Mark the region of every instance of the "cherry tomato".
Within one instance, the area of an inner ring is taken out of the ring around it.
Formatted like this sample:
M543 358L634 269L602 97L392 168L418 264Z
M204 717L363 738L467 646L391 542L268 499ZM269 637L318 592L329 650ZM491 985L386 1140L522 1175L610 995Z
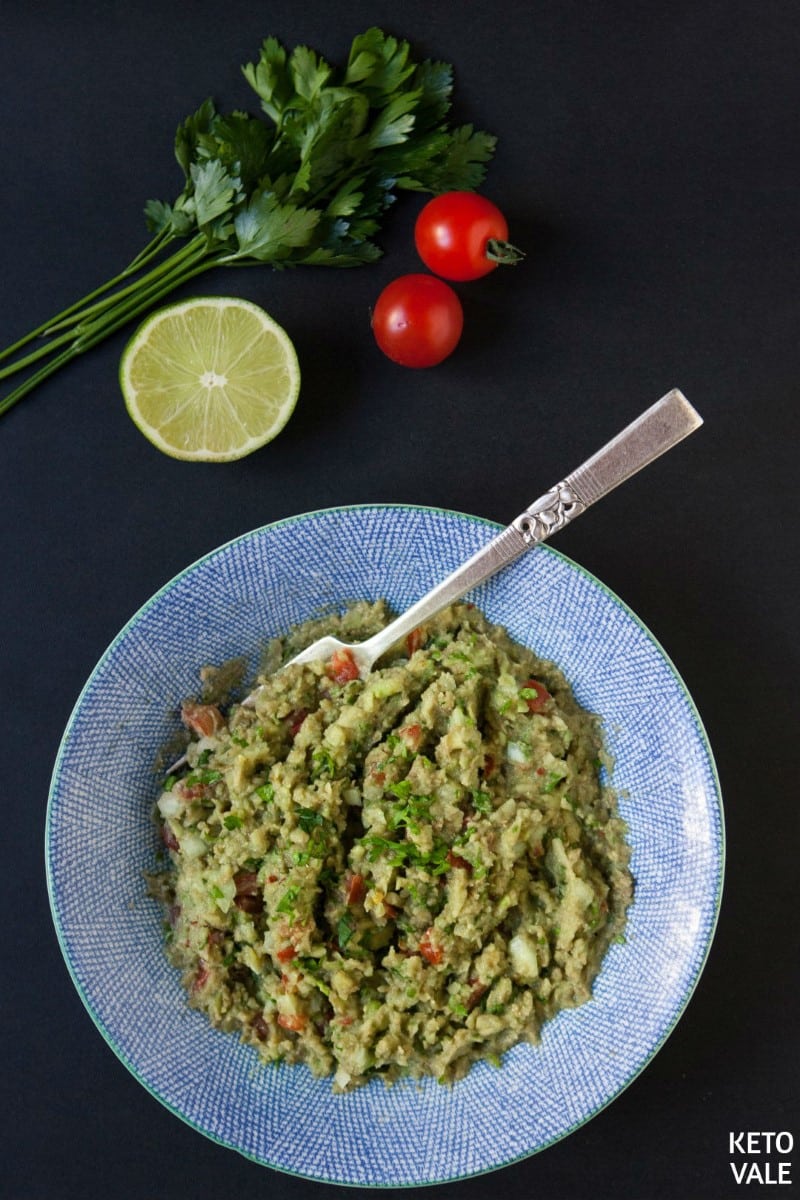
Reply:
M455 348L461 336L463 325L463 311L459 300L452 288L441 280L427 274L409 274L395 279L380 294L372 313L372 328L378 346L392 360L407 367L420 368L433 366L444 360Z
M508 243L508 225L501 211L488 199L473 192L454 191L434 197L421 210L415 225L415 242L418 254L429 269L442 277L456 281L474 280L491 272L501 263L514 263L523 255Z

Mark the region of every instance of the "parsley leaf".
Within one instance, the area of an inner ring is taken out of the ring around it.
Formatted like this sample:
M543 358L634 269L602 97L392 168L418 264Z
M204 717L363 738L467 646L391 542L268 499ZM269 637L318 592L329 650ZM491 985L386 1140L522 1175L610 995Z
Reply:
M198 163L192 163L190 167L190 178L193 185L193 193L190 199L197 225L201 228L230 210L234 205L240 194L240 181L230 175L223 164L216 159Z
M352 916L346 911L340 918L337 924L337 939L340 950L344 950L356 931L356 925Z
M288 888L281 898L276 908L275 912L293 916L295 904L300 893L300 887L296 885Z
M276 262L290 253L294 248L306 245L320 217L320 212L292 205L281 205L271 192L257 191L247 206L237 214L234 220L234 227L240 253L263 262Z
M324 825L325 819L322 814L316 810L304 807L297 807L298 823L301 829L307 834L311 834L314 829Z

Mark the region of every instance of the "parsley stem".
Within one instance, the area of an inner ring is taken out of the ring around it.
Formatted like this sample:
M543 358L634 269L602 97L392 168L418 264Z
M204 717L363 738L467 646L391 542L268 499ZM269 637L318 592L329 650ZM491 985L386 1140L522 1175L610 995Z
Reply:
M120 288L114 293L91 304L87 304L68 318L51 324L48 328L48 334L54 334L66 326L80 333L80 327L105 309L112 308L126 295L139 292L149 287L151 281L174 270L176 266L187 258L195 257L199 246L206 252L206 241L201 235L193 239L169 258L151 269L148 273ZM117 277L117 282L122 282L126 273Z
M68 362L75 356L72 347L68 348L30 376L15 389L0 400L0 416L4 413L53 373Z
M160 230L151 240L134 258L122 274L126 275L138 270L164 249L168 243L175 239L175 235L166 227Z
M0 379L4 379L39 360L53 353L58 347L71 341L74 336L73 332L69 331L55 338L40 346L35 350L0 369Z
M75 328L52 340L46 345L0 372L1 378L48 355L53 355L61 346L65 348L15 389L0 400L0 416L4 413L60 367L112 334L136 316L158 303L183 283L217 265L219 256L210 254L204 237L196 237L186 246L141 279L113 297L113 302Z
M172 235L166 235L163 230L139 253L127 268L70 305L50 319L35 328L12 344L0 350L0 361L8 359L32 341L42 336L49 336L66 326L76 323L80 320L86 308L98 297L104 295L146 264L172 240Z
M184 267L180 273L168 275L152 284L147 290L141 291L127 298L125 302L111 309L100 319L88 323L86 327L73 342L74 354L82 353L127 323L133 318L158 303L179 286L216 265L216 260L211 258Z

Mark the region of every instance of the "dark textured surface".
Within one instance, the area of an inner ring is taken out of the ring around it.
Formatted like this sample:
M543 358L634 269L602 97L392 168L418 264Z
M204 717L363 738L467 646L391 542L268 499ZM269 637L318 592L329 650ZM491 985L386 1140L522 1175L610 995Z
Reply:
M380 263L354 272L211 273L196 291L240 294L265 306L295 339L303 371L303 392L293 419L275 443L237 465L178 464L154 451L127 419L115 377L124 334L92 351L0 420L5 838L2 1019L7 1102L3 1125L4 1191L14 1199L92 1196L188 1198L274 1194L295 1198L321 1189L251 1165L193 1133L148 1096L103 1044L70 984L50 922L41 850L49 776L60 736L80 687L109 641L146 598L186 564L232 536L276 518L333 504L391 500L445 506L506 522L670 386L680 385L707 420L703 430L558 536L558 547L601 578L642 617L678 666L703 716L721 773L728 827L728 875L720 926L706 971L684 1018L650 1067L612 1106L563 1142L499 1175L442 1188L440 1193L488 1197L499 1186L518 1197L727 1197L739 1194L728 1164L729 1130L794 1130L798 1123L796 701L798 354L798 21L793 3L543 4L275 4L49 3L6 11L0 56L4 108L3 271L0 323L3 345L121 268L146 239L141 210L147 197L173 198L181 183L170 151L175 126L211 92L223 108L254 106L239 69L269 32L341 60L353 35L374 23L410 38L418 51L456 64L458 115L501 135L485 190L507 210L514 241L529 251L523 266L459 288L467 321L462 346L443 367L413 374L384 360L371 341L368 310L386 281L417 266L410 237L418 204L405 197L387 223Z

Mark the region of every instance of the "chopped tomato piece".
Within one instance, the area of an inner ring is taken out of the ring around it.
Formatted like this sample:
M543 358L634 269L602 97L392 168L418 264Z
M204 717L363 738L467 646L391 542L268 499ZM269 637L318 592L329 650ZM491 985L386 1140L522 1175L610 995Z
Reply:
M353 906L362 902L366 894L366 883L363 875L359 874L352 874L347 881L346 886L346 902L348 906Z
M417 649L424 645L426 638L424 631L421 627L417 627L407 635L405 645L409 659Z
M358 678L360 673L352 653L349 649L337 650L333 652L326 670L327 675L337 684L343 684Z
M304 708L293 711L288 718L289 722L290 731L293 737L297 735L303 723L308 715L308 710Z
M423 935L419 943L419 953L432 965L439 965L443 960L444 955L443 948L433 940L433 929L429 928Z
M422 740L422 727L418 724L412 724L398 729L398 735L405 743L409 750L414 752L418 750Z
M182 799L186 801L191 801L205 797L208 791L206 785L202 784L193 784L187 785L182 780L175 785L175 789Z
M277 1022L279 1026L290 1031L299 1032L305 1028L307 1021L306 1017L301 1014L291 1014L279 1013L277 1017Z
M200 991L205 985L209 979L210 973L207 963L201 959L192 985L192 991Z
M457 867L471 872L473 868L471 863L467 860L460 856L455 854L451 850L447 852L446 860L451 867Z
M269 1026L261 1014L257 1014L252 1021L252 1025L259 1040L266 1041L269 1037Z
M225 721L219 709L213 705L206 705L188 701L182 703L181 712L181 718L184 724L193 732L201 737L211 736L224 727Z
M179 851L179 843L171 827L164 821L161 830L161 836L163 844L170 850Z
M238 871L234 877L234 882L236 886L236 894L255 893L258 889L258 876L256 871Z
M241 911L253 915L259 915L263 910L263 891L256 872L240 871L233 877L236 888L234 903Z
M284 963L290 961L296 957L297 952L294 946L290 945L287 945L277 952L276 956L279 961Z
M472 988L467 1000L466 1006L469 1012L474 1008L487 991L488 985L472 979L468 981Z
M534 679L529 679L524 685L525 692L535 692L535 695L526 695L525 697L528 708L531 713L540 712L552 698L549 692L542 683Z

